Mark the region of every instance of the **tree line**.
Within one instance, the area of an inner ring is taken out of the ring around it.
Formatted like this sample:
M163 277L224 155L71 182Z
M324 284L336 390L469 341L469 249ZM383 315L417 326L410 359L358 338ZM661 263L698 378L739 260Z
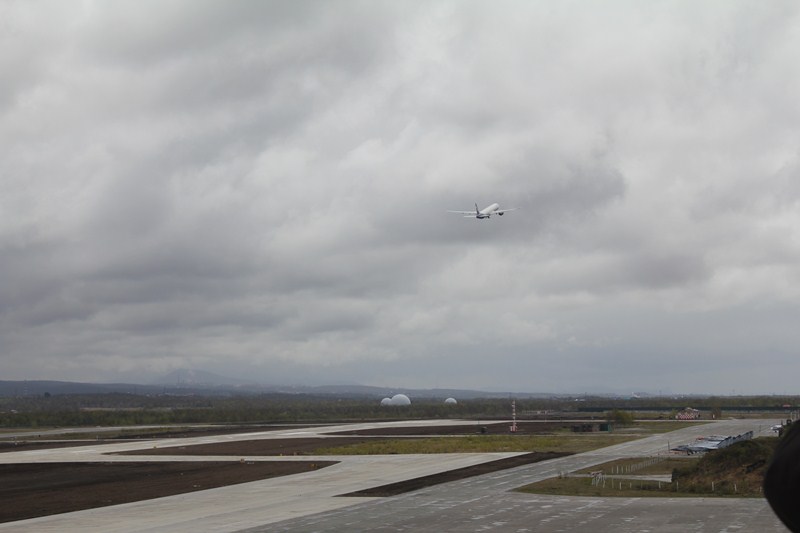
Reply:
M223 397L192 395L181 396L111 393L107 394L82 394L44 395L33 397L0 397L0 427L28 427L216 423L238 424L384 420L453 418L510 420L512 398L482 398L459 400L457 404L445 404L443 398L414 398L410 406L381 406L379 398L277 393ZM718 414L725 410L780 410L800 404L798 397L741 397L612 399L600 397L572 398L515 398L517 416L521 420L534 418L554 420L560 418L605 417L612 412L611 419L628 422L631 416L624 413L652 411L667 413L667 417L689 405L702 411Z

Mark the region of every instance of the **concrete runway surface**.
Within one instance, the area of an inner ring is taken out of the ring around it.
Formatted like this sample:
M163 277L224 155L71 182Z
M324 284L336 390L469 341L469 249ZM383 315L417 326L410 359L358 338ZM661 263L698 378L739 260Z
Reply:
M787 532L764 499L708 498L595 498L533 495L511 492L516 487L621 457L650 456L703 435L737 435L751 430L760 435L770 434L769 427L779 421L747 419L717 421L584 453L439 485L398 496L383 498L338 497L350 492L517 455L513 453L364 456L324 456L341 463L317 471L162 498L1 524L1 532L59 531L104 532L174 532L373 531L476 531L629 533L660 532ZM142 461L144 456L110 456L106 453L156 446L163 447L266 438L307 437L338 431L381 427L459 425L471 422L434 420L345 425L115 444L47 450L35 450L0 454L0 462ZM239 460L229 457L147 456L148 461ZM247 460L295 460L299 457L260 457ZM301 456L311 462L324 457Z

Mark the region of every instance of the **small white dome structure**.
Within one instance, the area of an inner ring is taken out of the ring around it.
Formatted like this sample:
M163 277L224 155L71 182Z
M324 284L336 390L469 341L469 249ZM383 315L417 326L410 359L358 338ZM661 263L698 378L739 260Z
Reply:
M455 398L449 397L444 402L444 403L449 405L453 405L457 404L457 400Z
M411 405L411 401L407 395L401 394L397 394L390 398L382 398L380 405L383 406L406 406Z
M411 404L409 397L403 394L395 394L391 399L391 405L400 406L406 406Z

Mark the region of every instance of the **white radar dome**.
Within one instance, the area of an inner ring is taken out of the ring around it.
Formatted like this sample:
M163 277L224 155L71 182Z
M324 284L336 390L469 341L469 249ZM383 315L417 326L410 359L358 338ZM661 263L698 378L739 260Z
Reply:
M451 397L449 398L447 398L444 403L447 404L457 404L457 400Z
M381 400L380 405L383 406L392 405L392 401L390 398L386 397Z
M400 406L406 406L411 404L409 397L403 394L395 394L391 399L391 405Z

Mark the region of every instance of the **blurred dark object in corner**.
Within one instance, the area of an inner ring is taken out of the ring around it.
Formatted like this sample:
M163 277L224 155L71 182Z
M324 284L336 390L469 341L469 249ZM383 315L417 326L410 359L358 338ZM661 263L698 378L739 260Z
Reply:
M791 531L800 533L800 422L796 422L783 429L781 439L775 450L773 458L766 472L764 480L764 493L774 512Z

